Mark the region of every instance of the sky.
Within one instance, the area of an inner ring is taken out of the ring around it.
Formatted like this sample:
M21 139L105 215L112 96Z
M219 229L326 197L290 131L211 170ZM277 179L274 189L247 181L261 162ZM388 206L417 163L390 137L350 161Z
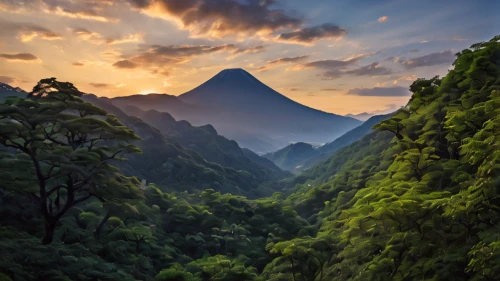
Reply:
M417 78L431 78L436 75L444 76L451 67L456 53L477 42L486 41L500 33L500 23L497 16L500 9L500 0L417 0L126 0L0 0L0 81L29 91L41 78L56 77L59 81L70 81L83 92L110 97L154 92L179 95L192 89L226 68L243 68L269 86L293 100L317 109L338 114L379 113L391 111L406 104L410 96L408 86Z

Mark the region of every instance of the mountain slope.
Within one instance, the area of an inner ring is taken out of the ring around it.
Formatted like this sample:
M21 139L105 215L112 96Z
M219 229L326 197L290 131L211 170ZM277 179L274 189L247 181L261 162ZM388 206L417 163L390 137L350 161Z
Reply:
M156 128L166 137L179 143L186 148L197 152L208 161L239 170L243 170L248 172L255 176L258 181L263 181L278 180L290 175L280 170L278 167L273 164L260 165L261 160L254 161L256 157L249 158L235 141L229 140L222 136L218 135L216 130L210 125L195 127L186 121L177 121L168 113L154 110L144 111L132 106L129 106L124 109L128 114L139 118Z
M330 245L328 249L317 247L311 250L311 256L329 259L321 271L325 280L496 280L500 274L500 240L497 234L500 221L499 202L500 164L500 35L490 41L476 44L458 54L453 68L445 78L418 79L409 87L413 94L408 105L393 116L374 126L377 130L351 145L340 150L329 160L306 172L311 178L308 183L299 185L297 192L288 199L302 215L320 226L316 236L296 238L279 244L272 251L280 253L266 276L275 276L286 263L289 253L303 245ZM293 272L282 278L292 278Z
M118 97L112 99L113 104L123 109L124 109L128 106L135 106L143 110L157 110L162 109L163 112L167 112L174 116L183 116L191 111L196 110L196 108L185 103L177 97L172 95L162 94L150 94L146 95L134 95L130 96Z
M3 102L7 97L11 96L26 97L27 94L28 93L18 87L13 87L7 84L3 83L0 82L0 102Z
M390 113L392 114L373 116L361 125L350 131L333 141L317 148L313 148L312 145L301 143L290 145L278 151L264 155L264 157L268 158L278 165L282 169L296 173L306 170L321 162L326 160L332 156L337 150L354 142L360 139L365 135L371 132L374 125L385 119L389 118L395 113Z
M180 96L175 100L169 97L169 102L154 104L158 99L157 95L136 96L132 98L116 98L118 106L122 107L126 104L136 106L142 109L153 109L170 113L178 120L186 120L197 126L211 124L223 135L238 142L249 149L262 153L273 151L289 143L300 142L323 143L332 140L360 124L360 120L328 113L313 109L295 102L270 88L242 69L228 69L222 71L198 87ZM189 107L182 111L172 109L179 100Z
M275 152L262 155L266 158L272 161L282 169L295 172L301 168L300 165L305 161L314 157L319 154L318 150L316 149L310 144L299 142L300 143L291 144Z
M391 117L395 113L374 116L370 118L361 125L350 131L346 133L337 139L318 148L318 154L311 158L307 160L300 163L300 167L299 171L302 171L308 169L321 162L326 160L334 154L338 150L343 147L347 146L356 141L360 139L364 136L372 131L372 127L376 124L382 121Z
M142 139L135 144L143 151L143 155L136 155L128 156L128 160L118 165L128 175L136 176L149 182L153 182L164 189L171 191L181 191L186 190L193 191L211 188L225 193L242 194L252 197L262 195L256 188L261 180L251 173L207 161L197 152L185 148L178 143L166 137L157 129L138 118L127 115L106 98L99 98L93 95L83 95L83 99L100 107L109 113L114 115L126 126L134 130Z

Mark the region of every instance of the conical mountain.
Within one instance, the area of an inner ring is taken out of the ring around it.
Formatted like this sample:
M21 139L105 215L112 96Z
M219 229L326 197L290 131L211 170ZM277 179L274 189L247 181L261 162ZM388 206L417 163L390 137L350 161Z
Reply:
M261 153L276 150L290 143L299 142L324 143L336 138L362 123L358 120L321 111L305 106L290 99L279 93L263 83L243 69L225 69L204 83L190 91L177 97L175 101L151 103L148 96L137 96L133 98L119 98L119 106L133 105L143 109L152 109L171 113L174 118L188 121L197 126L211 124L221 135L235 140L242 146ZM173 104L177 104L182 101L183 110L178 110ZM153 97L158 101L158 96Z

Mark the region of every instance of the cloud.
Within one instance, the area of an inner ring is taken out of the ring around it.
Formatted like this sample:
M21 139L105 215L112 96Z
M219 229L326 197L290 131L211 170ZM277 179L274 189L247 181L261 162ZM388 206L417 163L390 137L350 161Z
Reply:
M385 75L393 72L389 69L382 66L377 62L364 66L354 68L361 59L369 57L379 53L380 52L373 52L369 53L365 53L357 54L347 59L341 60L336 60L332 59L326 60L322 60L305 63L297 66L292 69L295 70L299 70L304 68L309 69L323 69L327 71L320 75L317 75L325 78L325 80L332 80L338 78L342 76L351 75L359 76L368 75L372 76Z
M0 20L0 35L5 36L16 36L23 42L29 42L38 37L39 38L45 40L63 40L62 36L58 33L38 25L30 23L18 23Z
M0 0L0 11L8 12L13 13L19 13L25 10L30 10L34 8L35 6L39 4L39 2L37 1L26 1L6 0Z
M377 19L379 20L376 20L380 23L386 22L389 18L387 17L389 16L383 16Z
M37 37L44 40L62 40L62 36L59 34L49 30L45 28L34 25L28 24L30 25L25 25L20 27L20 30L19 35L22 42L27 42L31 41L35 38Z
M347 34L346 30L338 26L331 24L328 23L316 26L307 28L303 28L298 30L286 33L283 33L278 36L278 40L286 42L310 44L315 42L321 39L333 39L331 38L339 39Z
M263 72L269 70L268 66L261 66L257 68L258 73L259 72Z
M137 33L133 34L128 34L118 38L109 38L105 39L105 43L108 45L113 45L127 43L134 43L143 42L143 39L145 34L143 33Z
M339 78L344 75L344 72L341 71L337 69L333 69L335 70L330 70L325 72L321 75L319 76L324 76L322 77L327 78L323 80L332 80L338 78Z
M388 97L407 96L411 95L411 93L408 88L404 87L386 87L388 88L380 87L376 87L372 88L358 88L350 89L347 93L347 95L362 96L375 96Z
M113 65L114 67L124 69L133 69L138 67L139 65L128 60L120 60L122 61L115 62Z
M101 16L96 12L91 10L85 11L73 11L61 8L62 7L58 7L48 10L43 10L47 13L49 13L61 16L78 19L84 19L105 22L118 22L119 20L115 18Z
M47 13L56 15L66 17L77 19L81 19L104 22L118 22L118 19L110 16L107 16L104 10L107 7L112 5L117 1L105 0L85 0L75 1L53 0L41 0L41 10Z
M191 61L194 57L224 52L234 55L254 52L262 50L262 47L241 48L233 44L228 44L224 45L211 46L207 45L170 45L166 46L162 45L154 45L142 47L137 54L127 57L113 65L118 68L136 68L140 67L144 69L149 69L154 74L160 74L164 76L168 72L168 68L174 65L184 63Z
M35 55L28 53L21 53L13 54L2 53L0 54L0 58L2 58L11 61L15 61L34 62L39 61L39 60Z
M27 0L23 1L9 0L0 0L0 11L3 11L13 13L36 12L42 12L55 15L72 18L106 22L115 22L120 21L116 18L106 15L105 8L112 5L120 1L106 0L81 0L77 1L57 0Z
M418 49L413 49L409 50L410 53L414 53L419 52L421 51Z
M414 81L418 78L417 77L414 73L413 75L405 75L401 77L396 78L393 82L392 84L396 85L397 84L401 82L402 81Z
M455 58L454 53L450 50L446 50L441 52L433 53L423 56L401 61L402 65L409 69L429 66L447 64L451 65Z
M374 62L374 63L352 70L350 70L343 73L350 74L357 76L366 76L364 75L370 76L385 75L390 74L393 72L391 70L385 67L381 66L378 62Z
M160 65L180 63L188 61L191 57L205 55L223 51L227 51L231 53L238 52L240 49L231 43L226 45L213 46L201 45L168 45L170 46L156 45L150 46L141 53L129 59L136 63L144 65Z
M80 62L73 62L72 65L75 66L84 66L84 63Z
M276 2L276 0L249 1L231 0L226 0L222 1L218 0L205 1L193 0L127 0L133 7L151 16L169 19L173 19L180 23L181 27L188 30L193 34L217 37L223 37L231 35L242 35L269 34L282 29L296 28L303 24L303 18L280 9L271 8Z
M15 82L17 80L11 77L5 76L4 76L0 76L0 83L10 84Z
M339 91L337 90L339 89L331 88L323 88L325 89L321 89L320 91L333 92Z
M112 37L105 37L99 33L83 28L76 28L71 30L79 39L84 40L96 45L114 45L128 43L137 43L142 42L145 35L144 33L137 33L127 34L120 37L110 38Z
M303 64L302 66L305 68L318 68L325 69L340 68L344 68L350 65L356 64L359 60L359 58L351 58L353 59L343 60L335 60L331 59L327 60L323 60L315 61Z
M244 54L251 53L259 53L264 51L265 50L265 46L261 45L258 46L246 48L240 48L232 53L234 55Z
M299 62L304 60L310 57L310 55L302 55L304 56L292 57L286 57L275 59L271 61L270 60L267 64L271 65L273 64L290 63Z
M152 71L152 74L159 74L163 76L167 76L166 77L170 76L170 72L165 70L160 70L156 69Z
M112 84L102 83L90 83L88 84L96 88L107 88L113 86Z
M350 66L354 65L360 61L361 59L370 57L381 52L379 50L378 52L360 53L352 56L343 60L336 60L332 59L315 61L303 64L295 68L296 70L304 68L311 68L316 69L316 68L332 70L344 69Z

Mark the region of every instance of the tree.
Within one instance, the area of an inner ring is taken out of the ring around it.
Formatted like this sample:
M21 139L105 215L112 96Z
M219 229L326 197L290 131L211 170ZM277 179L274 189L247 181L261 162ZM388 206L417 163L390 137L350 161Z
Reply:
M40 213L43 218L45 232L42 242L47 245L52 242L56 226L63 215L74 206L93 197L105 202L107 198L134 198L140 193L138 180L120 175L119 170L109 162L113 160L121 160L120 155L124 153L139 153L140 149L126 142L138 139L132 130L125 127L112 115L107 115L105 111L89 103L83 102L80 98L83 94L70 83L59 82L54 78L40 80L26 99L16 97L8 98L4 104L0 104L0 144L16 152L7 157L3 157L0 163L0 186L35 197L40 204Z

